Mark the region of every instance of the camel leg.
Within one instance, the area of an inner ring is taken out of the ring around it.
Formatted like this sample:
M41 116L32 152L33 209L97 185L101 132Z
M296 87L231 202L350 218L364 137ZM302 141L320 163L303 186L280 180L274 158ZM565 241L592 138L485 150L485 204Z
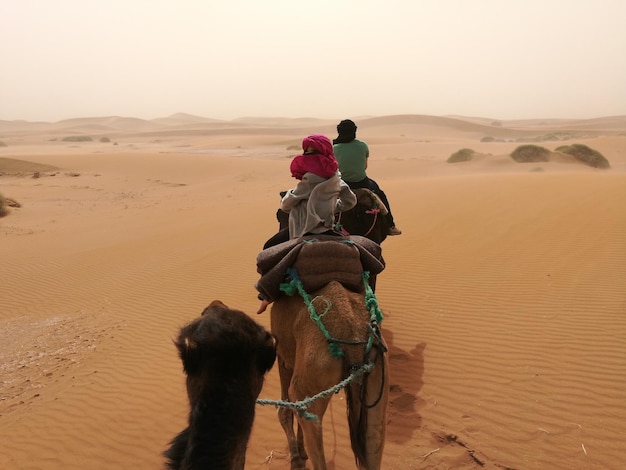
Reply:
M307 455L302 452L303 448L300 426L298 426L298 440L294 432L294 413L291 409L279 407L278 412L279 421L284 431L287 438L291 464L291 470L300 470L306 468L304 461ZM279 374L281 385L281 398L284 400L289 400L288 392L293 373L291 369L287 368L283 360L279 358Z
M374 368L370 373L364 385L366 388L366 403L360 403L360 406L371 405L376 405L371 407L367 408L367 424L365 433L366 449L365 456L366 460L360 468L363 470L379 470L381 467L386 433L387 411L389 384L388 367L387 356L385 354L376 364Z
M305 446L312 465L313 470L327 470L323 444L323 435L322 420L331 397L319 399L308 408L308 412L316 415L318 420L312 420L298 416L298 422L302 429Z
M297 436L298 448L300 456L305 460L308 459L304 445L304 442L303 431L298 421Z

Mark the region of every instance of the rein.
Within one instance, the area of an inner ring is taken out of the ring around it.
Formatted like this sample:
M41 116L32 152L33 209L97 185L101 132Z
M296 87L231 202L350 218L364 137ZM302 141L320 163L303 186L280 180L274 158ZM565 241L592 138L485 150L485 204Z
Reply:
M374 228L377 221L378 215L380 213L380 209L372 209L364 212L367 214L374 214L374 219L369 229L365 234L364 236L367 237L371 232Z
M372 208L374 209L367 210L363 213L370 215L374 215L373 221L370 227L367 232L360 236L367 237L372 231L376 225L378 216L381 210L377 208ZM337 221L335 225L343 235L350 235L341 224L341 219L343 212L340 212Z

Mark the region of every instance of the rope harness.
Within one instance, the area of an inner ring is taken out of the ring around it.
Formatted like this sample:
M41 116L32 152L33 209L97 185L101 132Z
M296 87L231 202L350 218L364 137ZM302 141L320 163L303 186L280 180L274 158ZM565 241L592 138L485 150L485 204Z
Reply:
M277 407L290 408L306 419L317 420L317 416L307 411L308 407L318 399L328 397L346 387L362 375L367 374L374 368L376 361L386 353L387 349L384 345L380 331L379 326L383 319L382 312L379 307L377 299L368 281L370 276L368 271L362 272L365 293L364 297L365 305L370 314L369 326L370 334L366 341L350 341L333 338L323 323L323 319L332 306L332 302L322 296L317 296L312 299L306 291L296 270L292 267L286 270L290 281L280 285L281 291L290 296L298 294L303 298L311 319L318 327L326 339L331 355L338 358L343 357L344 353L340 345L365 345L365 357L369 354L374 344L374 340L378 340L375 346L378 353L373 360L350 366L351 374L336 385L313 396L297 402L292 402L281 400L257 399L256 403L262 405L273 405ZM382 380L379 394L376 400L371 404L364 404L368 409L376 406L382 397L384 389L384 380ZM324 311L320 314L316 309L314 303L319 300L324 302ZM363 399L364 390L362 390L361 399ZM381 365L384 369L384 360Z
M301 401L293 402L282 400L256 399L256 403L262 405L272 405L279 407L289 408L295 411L306 419L315 421L318 419L316 415L307 411L308 407L316 401L321 398L327 397L339 392L339 391L347 386L360 376L371 371L374 366L373 363L362 364L362 365L351 373L348 377L340 382L336 385L315 395L312 397L308 397Z

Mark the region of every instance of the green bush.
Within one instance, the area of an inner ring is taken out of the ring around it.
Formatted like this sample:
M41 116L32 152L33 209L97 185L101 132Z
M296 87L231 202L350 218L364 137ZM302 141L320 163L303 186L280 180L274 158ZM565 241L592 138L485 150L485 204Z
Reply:
M92 137L90 136L68 136L64 138L63 137L62 141L67 142L82 142L93 141Z
M510 154L511 158L517 162L521 163L530 162L544 162L549 161L550 154L551 154L550 150L540 146L530 144L519 146Z
M8 210L6 206L6 201L3 195L0 192L0 217L3 217L7 215L8 214Z
M1 141L0 142L0 147L6 147L8 146L5 142Z
M109 138L105 136L104 136L100 138L100 142L107 143L111 142L110 138Z
M556 149L556 151L569 155L586 164L595 168L607 169L610 168L610 163L601 153L582 144L573 144L571 145L561 146Z
M542 142L551 141L568 140L573 137L571 133L565 132L555 132L553 133L545 134L537 136L530 136L520 137L515 140L517 142Z
M485 136L479 141L484 142L494 142L495 140L495 138L491 136Z
M450 156L447 160L448 163L454 163L468 161L472 160L475 154L474 150L467 148L462 148L456 152L450 155Z

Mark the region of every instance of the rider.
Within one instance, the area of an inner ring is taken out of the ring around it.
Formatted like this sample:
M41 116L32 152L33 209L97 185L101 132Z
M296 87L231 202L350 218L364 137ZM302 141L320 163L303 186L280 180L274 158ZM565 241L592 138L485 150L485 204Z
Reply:
M295 238L310 234L326 234L342 236L342 234L333 230L336 213L350 209L356 205L357 200L355 195L350 188L342 179L338 169L338 164L333 153L333 145L329 138L320 134L314 134L304 138L302 142L303 154L294 157L290 165L291 175L299 181L295 188L288 190L282 198L280 208L289 215L288 227L281 230L264 244L264 249ZM262 303L257 313L262 313L270 303L266 300L260 299Z
M340 122L337 126L338 137L333 140L333 148L343 180L348 184L351 189L366 188L371 190L379 196L389 211L387 217L390 228L387 235L399 235L403 232L396 227L388 200L385 194L380 188L376 182L367 176L366 172L369 155L369 148L366 142L356 139L356 134L357 126L352 120L346 119Z

